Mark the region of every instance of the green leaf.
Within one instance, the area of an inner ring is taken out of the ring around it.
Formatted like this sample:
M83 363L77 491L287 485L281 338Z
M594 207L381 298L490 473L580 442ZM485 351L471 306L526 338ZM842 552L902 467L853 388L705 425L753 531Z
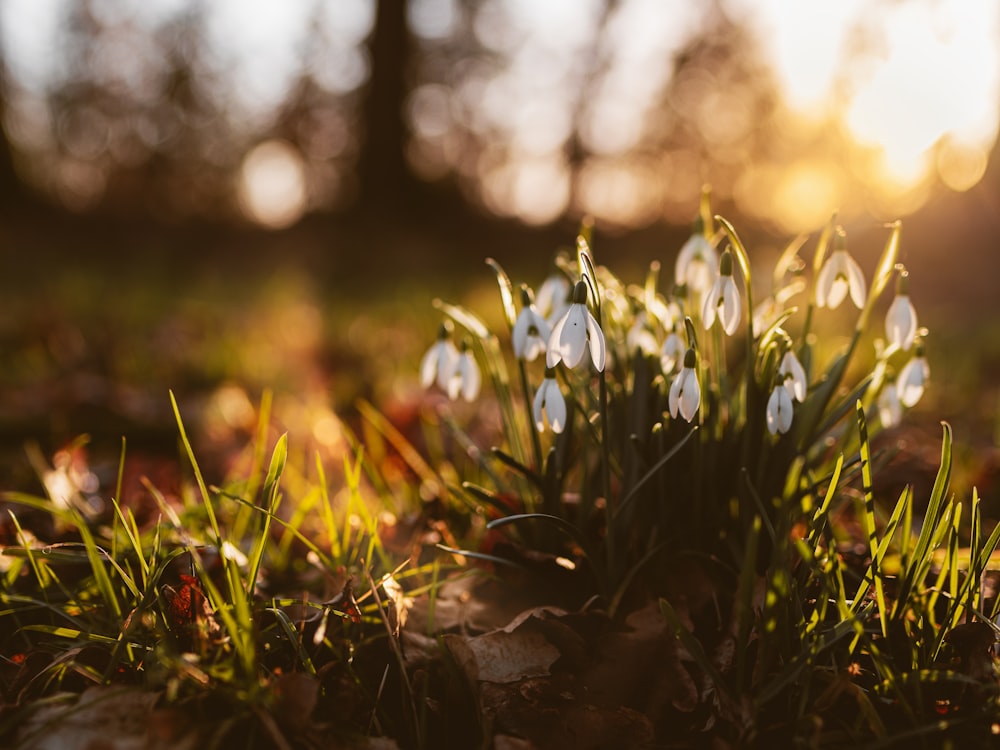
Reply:
M277 493L277 485L286 463L287 457L287 433L283 433L277 441L274 449L266 476L264 486L264 498L268 505L269 509L273 511L274 498Z
M869 550L872 560L866 580L870 577L875 586L876 600L880 615L879 620L883 638L887 637L887 627L888 613L885 606L885 599L880 564L879 546L876 529L873 487L873 477L871 465L871 451L863 405L859 400L856 404L860 441L861 464L865 511L863 516L865 532L869 541Z
M722 676L704 650L701 644L685 626L671 604L666 599L660 598L659 602L661 612L666 620L668 626L694 661L711 681L718 692L735 704L734 697Z
M858 319L857 326L858 331L864 330L867 325L867 321L879 297L892 277L898 254L901 223L897 221L890 225L892 229L876 270L866 303Z
M492 258L487 258L485 262L495 273L500 290L503 307L508 325L512 328L515 324L517 317L517 313L514 301L512 284L506 273L496 260Z
M461 325L478 338L484 341L492 337L492 335L484 322L476 315L464 307L451 304L435 299L432 304L435 308L440 310L453 320Z
M921 573L929 567L929 557L932 550L932 540L942 519L942 514L947 515L948 511L944 503L950 482L952 455L952 430L948 423L942 422L943 433L940 463L919 535L907 567L902 573L897 604L905 603L913 587L918 584Z

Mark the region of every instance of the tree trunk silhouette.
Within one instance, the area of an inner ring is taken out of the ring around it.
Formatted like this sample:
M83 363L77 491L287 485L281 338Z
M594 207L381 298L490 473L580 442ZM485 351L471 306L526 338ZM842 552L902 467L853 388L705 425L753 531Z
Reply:
M406 163L405 150L408 134L403 108L408 88L407 82L411 45L406 16L406 3L399 0L377 0L375 23L369 45L372 68L362 115L362 148L358 164L359 193L357 211L364 216L375 214L397 216L408 207L409 199L418 186Z

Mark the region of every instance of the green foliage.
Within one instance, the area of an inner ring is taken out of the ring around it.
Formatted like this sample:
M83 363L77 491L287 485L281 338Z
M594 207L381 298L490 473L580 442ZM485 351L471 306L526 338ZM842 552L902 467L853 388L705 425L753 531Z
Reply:
M541 366L520 358L521 391L510 388L497 336L472 311L453 305L437 304L452 321L475 334L496 387L505 442L483 455L477 481L462 484L466 500L489 520L488 530L503 530L535 556L513 557L519 565L542 554L576 563L611 614L655 596L714 717L708 724L723 737L747 744L890 742L907 726L918 739L986 737L1000 714L992 651L997 604L984 613L983 575L1000 540L999 525L986 539L976 493L968 517L950 495L952 430L945 424L940 469L924 506L907 486L889 510L875 492L873 433L896 422L902 409L894 399L908 384L893 376L923 357L923 330L905 340L887 326L885 341L870 322L899 266L900 224L892 224L868 294L833 219L816 240L810 282L802 254L808 238L795 238L778 260L769 290L754 286L750 253L730 221L715 215L719 233L707 235L713 222L705 200L691 242L682 250L671 290L662 293L657 262L642 285L627 284L593 261L589 233L581 231L576 258L556 257L565 289L584 280L591 312L606 340L607 366L568 366L549 356L544 377L558 377L568 409L561 432L544 431L530 405L542 378ZM714 611L698 611L686 597L675 597L671 582L690 571L708 576ZM516 338L518 312L505 272L493 260L506 321ZM844 317L829 310L846 298L857 307L853 324L837 339ZM923 370L902 406L912 406L923 390ZM556 313L547 351L560 348ZM717 274L715 245L729 243Z
M418 747L425 739L423 720L415 711L400 715L396 701L414 702L414 693L408 688L401 699L380 693L398 636L387 624L411 595L400 586L426 596L440 574L440 565L395 566L382 541L382 511L388 504L362 476L379 474L360 449L343 457L342 491L331 497L325 466L317 454L315 468L289 453L287 435L278 436L265 463L270 397L263 398L257 445L250 447L249 474L228 479L221 488L208 484L197 461L177 401L171 396L181 447L194 479L177 498L168 498L149 485L149 499L158 505L159 520L141 521L136 508L120 500L126 455L123 445L116 489L105 512L95 511L79 494L36 496L11 491L2 495L18 541L4 550L3 588L0 592L0 637L7 664L22 664L17 680L21 710L9 710L0 721L0 737L11 741L17 729L49 697L90 687L121 686L162 691L168 704L186 706L192 717L205 714L207 703L222 702L228 715L244 718L225 730L207 719L191 731L215 732L215 742L237 742L241 731L268 735L282 746L319 727L340 737L388 731ZM293 688L316 702L289 726L281 696ZM53 525L59 542L40 541L21 521L29 517L33 528ZM290 510L282 501L289 489L302 496ZM348 706L332 706L347 690L354 695ZM397 658L389 671L398 678L404 665ZM322 711L339 718L334 726L321 717ZM302 673L302 681L290 682L291 673Z

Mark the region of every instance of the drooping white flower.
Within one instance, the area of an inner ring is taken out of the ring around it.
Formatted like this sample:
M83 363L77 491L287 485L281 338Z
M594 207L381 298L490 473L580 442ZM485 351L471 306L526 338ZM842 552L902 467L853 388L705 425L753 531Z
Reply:
M539 432L544 432L546 420L554 433L561 433L566 426L567 410L565 400L559 388L552 369L547 369L543 380L536 392L533 402L533 414L536 426Z
M715 280L718 266L718 255L705 236L703 223L700 217L695 221L693 233L683 246L676 260L675 267L675 284L680 285L686 285L691 292L702 293L708 290Z
M447 391L449 380L459 356L459 352L450 339L448 328L442 323L435 343L428 350L422 358L420 369L420 380L422 387L426 388L435 383L443 390Z
M806 288L806 282L800 278L796 278L777 291L774 295L767 297L755 306L752 315L753 334L755 338L760 337L771 325L775 323L785 310L787 302Z
M899 397L898 390L894 382L887 382L884 386L878 398L877 403L880 421L884 428L889 428L898 425L902 418L902 405Z
M704 298L702 311L703 321L706 330L711 328L717 317L727 335L732 335L736 330L739 324L741 316L740 296L733 277L733 261L731 252L727 250L723 254L720 263L720 274L715 280L710 291Z
M629 352L639 351L644 355L652 355L657 352L658 346L655 337L648 324L649 316L645 310L640 310L636 314L632 325L626 335L626 347Z
M560 308L565 308L570 291L570 284L566 277L561 274L553 274L545 279L539 288L536 297L536 307L539 313L551 322L553 314Z
M773 388L766 407L766 426L771 435L778 433L787 433L791 426L793 413L793 405L791 396L788 389L780 382Z
M908 408L913 407L920 399L924 391L926 382L929 378L929 366L922 345L918 344L914 355L901 370L896 382L896 387L900 402Z
M463 341L458 356L450 373L447 384L447 392L450 399L455 400L460 394L465 401L470 402L477 398L481 385L481 376L480 371L468 342Z
M598 371L603 371L606 361L606 345L603 333L596 320L587 307L587 282L580 280L574 288L573 303L553 327L549 339L546 354L546 366L553 369L561 360L569 367L575 367L583 358L584 352L589 348L592 362Z
M534 361L545 349L551 330L549 324L541 314L531 299L530 291L525 288L522 292L522 307L512 331L512 345L515 356L526 361Z
M833 252L826 260L820 271L816 284L816 304L820 307L828 307L835 310L849 293L853 303L860 310L864 305L867 292L865 278L859 266L846 250L846 237L841 230L837 232Z
M685 354L683 367L673 381L668 396L668 404L671 417L676 418L678 414L690 423L697 412L700 405L701 396L700 387L696 370L697 356L694 349L689 348Z
M666 375L674 371L678 363L682 360L685 349L681 338L675 331L671 331L665 339L660 352L660 360L662 372Z
M800 402L804 402L807 389L807 377L803 366L793 351L789 349L784 355L779 367L779 373L782 383L791 397Z
M886 314L885 327L888 345L906 351L910 349L916 338L918 330L917 313L908 295L908 276L904 271L900 276L896 294Z

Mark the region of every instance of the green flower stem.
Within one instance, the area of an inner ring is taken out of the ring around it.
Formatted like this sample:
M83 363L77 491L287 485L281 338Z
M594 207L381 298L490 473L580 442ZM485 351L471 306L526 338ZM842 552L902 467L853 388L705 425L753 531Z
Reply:
M723 410L730 406L726 380L727 364L726 348L721 325L717 320L712 327L712 340L714 351L714 383L718 399L717 408L712 416L714 423L712 433L714 439L720 440L725 430L725 422L728 415L723 414Z
M530 389L525 362L520 359L518 362L528 426L535 458L535 468L539 475L544 474L544 466L543 457L539 435L534 419L532 394ZM533 499L530 504L534 505Z
M615 572L615 529L614 525L615 507L611 495L611 465L607 385L606 372L601 370L599 380L599 393L601 424L602 468L602 484L605 503L607 558L607 569L610 575L610 580L614 580ZM601 325L600 311L598 307L598 324Z

